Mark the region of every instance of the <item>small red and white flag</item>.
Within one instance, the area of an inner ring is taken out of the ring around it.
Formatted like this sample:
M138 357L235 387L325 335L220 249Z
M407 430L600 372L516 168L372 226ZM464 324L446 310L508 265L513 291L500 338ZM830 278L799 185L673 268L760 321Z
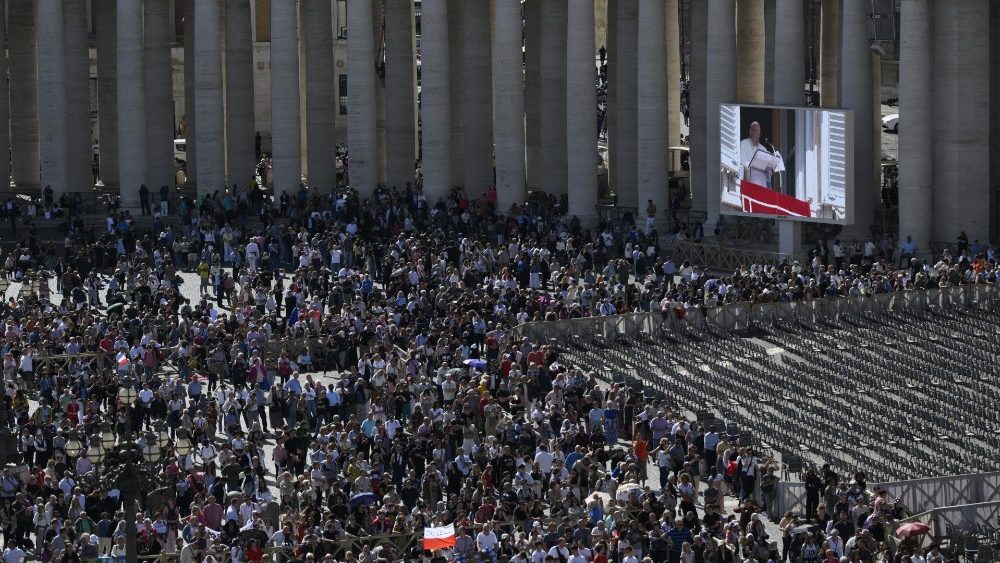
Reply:
M450 524L445 526L431 527L425 527L424 532L423 545L423 549L427 550L444 549L456 546L456 537L454 524Z
M130 363L128 357L123 353L119 353L117 357L117 362L118 366L122 369L126 369Z

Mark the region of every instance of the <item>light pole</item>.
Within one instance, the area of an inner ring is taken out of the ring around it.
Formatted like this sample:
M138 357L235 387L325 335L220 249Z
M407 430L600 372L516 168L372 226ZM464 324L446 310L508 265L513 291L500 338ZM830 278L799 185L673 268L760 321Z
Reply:
M130 563L137 563L136 522L137 501L141 490L150 488L155 483L159 470L157 465L162 456L162 447L168 443L166 431L142 433L137 441L132 441L130 432L118 440L109 423L105 422L101 428L101 433L92 437L86 453L89 460L95 464L104 463L104 472L96 477L104 488L118 488L126 515L126 560ZM135 399L135 390L130 386L124 386L118 394L119 400L129 402ZM83 445L74 439L67 443L67 453L70 454L70 443L75 442L73 449L79 456L83 451Z

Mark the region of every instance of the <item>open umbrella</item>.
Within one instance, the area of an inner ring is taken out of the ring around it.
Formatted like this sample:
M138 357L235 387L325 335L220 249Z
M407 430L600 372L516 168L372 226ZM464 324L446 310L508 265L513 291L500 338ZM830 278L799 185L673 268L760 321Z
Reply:
M365 492L352 495L350 501L350 506L352 510L360 505L367 505L371 504L375 502L375 495L371 492Z
M921 522L912 522L901 525L897 528L895 534L898 537L904 539L911 538L925 534L930 531L929 525Z
M802 525L792 528L791 532L794 536L794 534L807 533L817 531L820 529L820 526L813 524L805 524L807 525Z
M464 369L458 368L449 368L451 369L447 370L446 375L450 375L455 377L459 377L465 373Z
M471 358L463 361L463 364L472 368L482 370L487 366L487 362L481 359Z
M640 485L633 483L627 483L618 487L616 493L616 500L623 501L628 501L633 494L637 494L641 489Z

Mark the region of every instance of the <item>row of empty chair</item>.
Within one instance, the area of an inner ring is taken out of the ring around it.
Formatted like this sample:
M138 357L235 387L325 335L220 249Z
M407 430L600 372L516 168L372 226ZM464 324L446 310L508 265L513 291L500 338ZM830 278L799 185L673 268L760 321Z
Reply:
M996 452L1000 450L1000 368L996 368L1000 344L994 337L1000 325L988 309L964 309L841 316L837 321L816 323L798 317L734 334L710 325L700 330L688 327L613 339L577 338L559 345L568 362L618 381L698 418L705 426L728 432L735 439L776 452L794 474L810 464L829 463L842 474L864 469L872 481L888 481L996 470Z

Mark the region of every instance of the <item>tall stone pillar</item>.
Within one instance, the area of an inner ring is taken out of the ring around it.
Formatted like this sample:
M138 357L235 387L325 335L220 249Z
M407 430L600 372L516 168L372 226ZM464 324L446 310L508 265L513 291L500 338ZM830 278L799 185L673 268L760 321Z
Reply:
M638 217L647 218L647 207L650 202L656 206L656 218L662 217L668 206L667 167L668 142L666 65L665 16L663 0L638 0L638 52L640 53L637 90L638 114L643 117L637 121L637 173Z
M737 0L737 97L740 102L760 104L764 102L765 25L764 10L764 0Z
M824 107L837 107L840 103L839 99L840 51L841 8L842 0L822 0L821 9L820 54L820 104ZM866 38L866 45L870 43Z
M736 65L735 17L734 0L708 0L691 4L691 29L704 29L705 33L692 33L690 120L691 128L691 173L693 209L706 213L705 234L711 236L718 221L721 195L720 167L719 108L721 103L730 101L736 97L736 79L732 70Z
M469 198L480 198L493 183L493 106L492 91L493 87L491 59L490 1L467 2L462 9L462 29L464 36L462 76L466 78L462 83L461 95L463 138L463 181Z
M566 136L568 199L568 213L579 218L585 224L596 224L598 195L597 174L596 74L595 69L595 16L593 0L575 0L568 3L566 51Z
M853 177L854 181L854 225L848 227L845 237L866 238L871 236L870 227L873 223L875 195L881 186L873 185L874 172L879 164L875 158L874 131L875 115L872 101L873 83L873 72L871 44L869 37L869 24L870 8L866 3L844 2L841 7L841 60L852 63L841 65L838 100L840 106L854 111Z
M271 2L271 105L274 191L276 197L282 192L295 193L301 180L302 165L301 158L301 138L299 69L298 17L296 2L281 2ZM373 58L365 60L368 65L372 65ZM350 84L348 90L353 91Z
M7 49L7 36L6 25L0 25L0 155L8 155L8 159L0 157L0 189L9 189L10 179L10 123L10 108ZM6 22L6 6L0 3L0 22Z
M615 58L616 74L616 107L614 118L614 148L609 165L614 172L615 181L614 188L617 193L617 205L631 208L640 207L638 196L637 144L638 140L637 131L638 115L637 96L639 51L637 39L638 35L638 7L636 1L616 1L608 9L616 9L616 46L617 54ZM661 26L660 33L664 32Z
M117 74L116 55L117 43L116 0L96 0L97 55L98 107L99 131L98 130L100 180L108 191L116 191L119 187L117 128L117 93L116 78Z
M305 46L306 102L306 145L308 178L310 185L326 192L336 187L336 173L334 129L335 121L334 70L331 60L333 50L332 35L332 6L329 0L305 0L301 5Z
M766 85L764 103L779 105L802 105L804 99L805 83L805 67L803 63L803 54L805 50L805 12L803 3L799 0L768 0L767 24Z
M199 120L196 135L200 159L197 171L197 181L199 197L225 188L225 135L223 111L222 66L221 9L219 3L214 1L197 2L194 57L195 69L195 112Z
M65 37L64 44L66 65L67 105L66 133L67 141L67 191L90 191L95 183L92 173L92 145L90 103L90 68L86 3L72 0L63 0Z
M192 186L197 186L197 121L195 97L195 43L195 24L197 13L195 2L186 2L184 17L184 113L186 152L185 150L186 164L185 169L186 183Z
M348 120L349 178L351 187L357 190L363 198L373 195L378 181L377 176L378 148L376 132L376 87L374 42L371 35L373 16L370 2L361 1L350 5L347 12L348 22L348 89Z
M36 51L37 29L35 0L8 3L8 47L10 59L10 130L16 133L11 136L12 180L20 190L38 190L40 179L38 77Z
M464 45L463 14L466 8L466 0L448 0L449 73L450 85L451 167L451 186L465 186L464 167L464 154L465 150L464 135L465 131L462 99L464 90L468 85L463 79L464 56L465 52Z
M117 0L117 68L118 144L121 203L123 208L138 211L140 207L139 196L140 186L147 182L147 161L145 96L142 4L133 0Z
M805 71L801 55L805 50L805 16L803 2L796 0L767 0L766 26L767 44L766 64L765 103L777 105L801 105L804 98ZM779 253L790 258L800 258L802 223L794 221L777 221L779 235L778 246Z
M497 210L501 214L507 213L513 204L522 203L525 199L525 160L524 75L522 68L522 21L520 0L495 0L493 36L494 40L493 53L494 122Z
M607 19L607 42L606 46L608 50L607 61L606 108L607 132L606 139L607 151L608 183L611 190L617 190L618 183L617 178L618 168L615 164L617 160L617 152L619 147L617 139L618 121L617 117L618 107L618 85L617 74L618 70L617 43L618 18L617 2L609 0L606 5ZM621 201L620 195L617 201Z
M665 28L667 71L667 94L668 106L667 110L668 132L668 143L671 147L680 145L681 139L681 126L683 120L681 110L681 50L678 0L665 0Z
M447 195L452 183L452 139L449 55L448 14L448 0L425 0L422 5L421 72L421 106L423 189L430 206L436 205L438 199Z
M144 0L144 71L146 90L146 139L148 155L148 187L151 193L150 202L157 202L160 186L174 187L175 179L175 166L173 146L174 130L171 41L173 22L169 20L169 0Z
M542 0L525 0L524 7L525 16L524 25L525 109L526 178L527 188L542 189L543 167L541 132L541 112L540 97L542 89L541 56L542 17L541 12Z
M929 42L934 50L933 74L934 126L931 136L934 140L934 209L935 241L953 241L963 229L971 242L978 240L985 244L989 237L989 193L990 153L988 109L990 105L990 73L983 67L990 57L990 0L968 0L961 2L934 2L933 37ZM905 121L901 123L901 134L908 130L919 132L900 106L900 114ZM901 166L912 160L906 154ZM856 114L855 123L861 122Z
M543 166L542 188L548 194L567 194L566 109L566 43L567 5L564 1L543 1L541 12L542 21L541 58L542 88L540 97L541 111L541 135Z
M250 0L226 0L225 11L225 88L226 113L225 117L227 178L228 185L236 184L242 189L246 189L254 172L256 158L254 141L256 130L254 104L254 88L252 51L253 43L252 37ZM332 90L329 94L332 105L334 97ZM333 124L331 119L330 126L332 132ZM332 69L328 59L327 66Z
M378 184L386 185L387 177L387 114L384 69L376 82L376 129L377 151L376 167ZM382 36L384 21L384 0L369 0L373 6L373 30L372 35L375 39L377 53L382 46Z
M408 183L413 185L415 174L414 164L416 159L417 138L416 133L416 79L414 25L414 6L411 0L387 0L386 5L386 74L385 78L387 126L386 150L387 184L403 190Z
M38 0L37 23L40 37L45 37L45 41L39 41L37 50L38 62L38 80L41 180L42 187L50 186L57 196L66 191L68 182L66 121L67 115L66 74L62 0Z

